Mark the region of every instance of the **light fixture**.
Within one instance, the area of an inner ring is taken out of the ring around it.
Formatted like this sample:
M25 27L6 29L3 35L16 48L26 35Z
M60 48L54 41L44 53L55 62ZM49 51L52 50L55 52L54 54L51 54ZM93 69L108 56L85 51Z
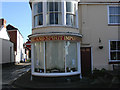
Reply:
M101 39L99 37L99 49L103 49L103 45L101 45Z

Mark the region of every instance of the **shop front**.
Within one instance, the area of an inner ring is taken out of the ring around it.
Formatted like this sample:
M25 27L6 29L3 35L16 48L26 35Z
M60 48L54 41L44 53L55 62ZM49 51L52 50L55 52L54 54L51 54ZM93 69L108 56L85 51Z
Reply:
M79 35L36 35L38 36L31 35L30 38L31 38L32 46L32 75L35 76L45 76L49 77L60 76L64 76L79 75L81 73L80 54L80 46L81 36Z

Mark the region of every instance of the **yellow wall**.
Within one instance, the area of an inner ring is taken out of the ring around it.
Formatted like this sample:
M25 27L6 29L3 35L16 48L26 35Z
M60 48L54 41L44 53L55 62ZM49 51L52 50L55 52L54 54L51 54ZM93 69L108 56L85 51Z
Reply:
M92 47L93 63L93 68L103 69L102 68L108 69L112 69L112 65L107 64L109 63L108 58L109 60L109 40L118 40L118 26L109 26L108 23L108 16L107 5L79 5L80 10L79 13L80 14L79 17L81 22L79 23L80 29L80 33L81 31L83 36L82 40L83 47L85 44L89 44L91 45L87 45ZM101 39L103 47L103 49L101 50L98 48L99 44L99 38Z
M33 34L37 33L41 33L54 32L70 32L79 33L79 29L69 27L61 26L48 26L46 27L42 27L34 29L32 31Z

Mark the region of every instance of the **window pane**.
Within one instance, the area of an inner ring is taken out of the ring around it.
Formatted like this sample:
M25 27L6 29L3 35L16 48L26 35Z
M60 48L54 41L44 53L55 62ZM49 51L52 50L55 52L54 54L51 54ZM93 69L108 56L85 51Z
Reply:
M34 19L34 26L37 26L38 24L38 16L35 16Z
M77 71L78 66L77 68L78 64L77 66L77 43L73 42L71 42L67 41L65 48L65 53L66 51L65 55L66 53L66 66L67 72L72 72ZM74 53L73 54L73 52L74 52Z
M61 25L62 23L62 17L61 13L58 13L58 24Z
M43 14L40 14L39 17L39 25L43 25Z
M50 20L49 17L50 17L48 13L46 17L47 17L46 20L48 26Z
M120 52L117 52L117 60L120 60Z
M74 16L75 15L66 14L66 25L74 26L75 25Z
M110 21L108 22L113 23L120 23L120 14L119 16L117 15L110 15Z
M58 24L58 13L55 13L55 24Z
M120 7L110 7L109 10L110 11L109 14L120 14Z
M111 60L117 60L116 53L117 52L111 52Z
M48 9L47 9L49 13L49 11L53 11L54 10L53 6L54 8L53 4L54 6L53 2L47 2L47 5Z
M39 43L35 43L34 48L35 52L34 50L35 56L34 62L35 72L43 73L44 71L44 43L42 42L37 42Z
M59 26L62 22L61 21L62 16L61 18L61 13L55 13L55 24L59 24Z
M53 3L55 4L55 11L58 11L58 2Z
M55 73L59 72L57 73L64 72L65 72L64 56L64 42L62 41L55 41L51 42L46 42L46 67L47 71L46 69L47 73L51 73L50 72L52 73L57 72Z
M70 2L66 2L66 12L69 12L74 13L74 8L75 10L74 5L74 4Z
M120 50L120 41L118 41L117 44L118 50Z
M110 44L111 50L117 50L116 45L116 41L111 41Z
M54 20L55 22L54 17L54 13L50 13L50 19L49 17L50 21L50 24L54 24L55 23Z
M55 5L55 11L61 11L61 2L56 2L54 3Z
M41 2L39 3L38 4L38 13L39 13L43 12L42 6L43 8L42 2Z
M34 15L38 14L37 13L38 4L34 4Z

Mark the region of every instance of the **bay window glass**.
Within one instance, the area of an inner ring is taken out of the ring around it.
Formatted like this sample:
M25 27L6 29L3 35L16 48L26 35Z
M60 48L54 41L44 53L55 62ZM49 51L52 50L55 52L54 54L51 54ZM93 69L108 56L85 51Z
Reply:
M77 67L78 69L77 65L78 67L77 62L77 43L73 42L67 41L65 47L66 63L66 68L67 72L73 72L77 71Z
M38 16L35 16L34 19L35 23L34 21L34 26L37 26L38 24Z
M34 64L35 72L43 73L44 71L44 42L38 42L34 44Z
M43 7L42 9L43 5L42 2L39 2L38 5L38 13L42 13L43 11Z
M41 2L34 4L34 26L43 25L43 3Z
M76 5L74 3L70 2L66 2L66 25L70 26L75 27L76 22L75 24L76 20L76 13L75 15L76 11L75 12L76 9Z
M67 41L48 41L44 42L36 42L34 45L34 72L41 73L66 73L77 72L78 70L78 66L77 51L77 42ZM119 53L118 55L120 55Z
M38 3L34 4L34 15L36 15L38 10L37 6L38 8L38 4L36 4Z
M70 2L66 2L66 12L69 12L73 14L75 13L75 10L74 3Z
M34 15L34 27L43 25L43 21L44 22L44 26L49 25L47 26L52 25L63 25L67 26L65 25L72 27L76 27L79 25L76 23L79 23L75 20L78 20L75 18L78 18L78 15L76 15L77 11L77 4L74 2L66 2L68 1L62 2L54 2L56 1L52 0L51 1L50 3L49 0L46 2L44 2L44 7L43 5L43 1L39 2L34 4L33 9L34 13L33 17ZM119 16L114 16L114 17L112 16L114 15L110 16L110 18L115 18L117 21L118 17ZM65 8L67 10L61 10ZM114 19L110 19L112 20Z
M60 73L65 72L65 68L64 57L64 42L60 41L59 42L57 41L52 41L50 42L46 42L46 69L47 73L51 73L49 72L54 73L55 72L56 73Z
M70 14L66 14L66 25L75 26L75 16Z
M61 2L47 2L47 23L48 25L53 24L60 24L58 25L62 24L61 18L62 18L61 4Z

